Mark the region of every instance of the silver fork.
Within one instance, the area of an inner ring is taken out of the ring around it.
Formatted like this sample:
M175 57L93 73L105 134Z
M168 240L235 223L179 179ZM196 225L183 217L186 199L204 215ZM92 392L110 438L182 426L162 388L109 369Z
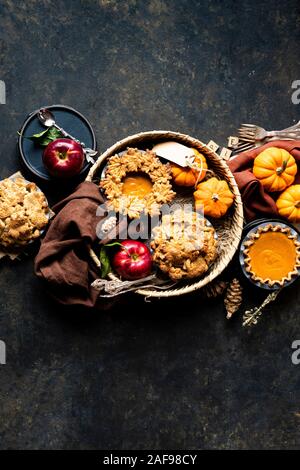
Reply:
M263 128L259 126L251 124L242 124L238 131L238 134L241 139L247 142L251 142L253 143L257 141L261 141L267 138L271 138L278 137L288 139L295 139L300 137L300 121L294 125L281 131L277 130L271 131L267 131Z
M239 130L239 142L237 146L233 150L233 157L243 152L260 146L264 144L263 140L267 138L267 141L271 141L275 140L279 137L284 140L287 140L296 138L300 138L300 119L297 123L281 131L271 131L269 132L259 126L251 124L242 124ZM262 140L256 139L256 131L259 136L259 131L268 134L273 134L273 137L265 137ZM290 132L295 132L293 131L298 131L297 135L293 137L290 137ZM288 134L289 132L289 137L284 137ZM280 133L280 135L277 134Z

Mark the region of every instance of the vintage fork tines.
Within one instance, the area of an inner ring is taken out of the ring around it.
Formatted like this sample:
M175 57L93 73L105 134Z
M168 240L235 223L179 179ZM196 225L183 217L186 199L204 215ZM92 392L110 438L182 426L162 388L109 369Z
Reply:
M236 147L236 150L244 151L244 150L248 149L248 148L253 146L253 143L251 142L244 142L240 144Z
M255 140L255 134L251 135L252 134L239 133L238 135L241 140L248 141L253 141L254 138Z
M239 128L238 131L239 134L248 135L254 135L256 134L256 130L257 128L250 129L244 128Z

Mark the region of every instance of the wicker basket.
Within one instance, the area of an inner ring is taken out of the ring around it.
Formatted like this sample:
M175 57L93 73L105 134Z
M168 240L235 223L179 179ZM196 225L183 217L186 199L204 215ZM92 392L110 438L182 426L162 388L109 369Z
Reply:
M241 238L243 226L243 209L241 197L236 182L225 161L217 154L200 141L187 135L175 132L167 131L149 131L130 136L116 143L102 154L91 168L87 177L87 181L95 181L99 175L99 171L106 159L124 150L128 147L145 147L150 146L160 141L168 140L172 140L197 149L205 155L209 166L218 176L227 181L235 196L234 203L229 215L220 221L218 228L214 224L219 236L219 254L216 260L207 273L199 279L181 282L177 285L167 290L141 289L136 292L147 297L168 297L181 295L190 293L203 287L209 283L219 275L226 268L233 257L238 247ZM98 267L100 267L100 263L98 258L92 249L90 255ZM112 273L110 278L116 278Z

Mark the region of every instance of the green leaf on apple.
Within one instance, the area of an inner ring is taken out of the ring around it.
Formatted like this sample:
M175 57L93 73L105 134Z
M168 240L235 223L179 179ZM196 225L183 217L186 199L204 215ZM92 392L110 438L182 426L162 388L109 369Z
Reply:
M22 137L31 140L37 145L42 146L40 147L45 147L51 142L63 137L63 135L59 130L54 127L51 127L39 133L29 136L22 135L18 133Z
M106 250L105 246L102 246L100 251L100 255L99 257L101 265L101 278L106 278L107 276L111 271L111 266L109 257L107 253L107 248Z

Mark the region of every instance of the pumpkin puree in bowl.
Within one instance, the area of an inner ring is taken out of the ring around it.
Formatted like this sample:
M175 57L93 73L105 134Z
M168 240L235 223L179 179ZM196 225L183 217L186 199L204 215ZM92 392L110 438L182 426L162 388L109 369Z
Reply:
M150 179L147 175L140 173L128 173L123 181L122 194L129 196L135 196L139 198L142 198L148 194L152 192L153 185Z

